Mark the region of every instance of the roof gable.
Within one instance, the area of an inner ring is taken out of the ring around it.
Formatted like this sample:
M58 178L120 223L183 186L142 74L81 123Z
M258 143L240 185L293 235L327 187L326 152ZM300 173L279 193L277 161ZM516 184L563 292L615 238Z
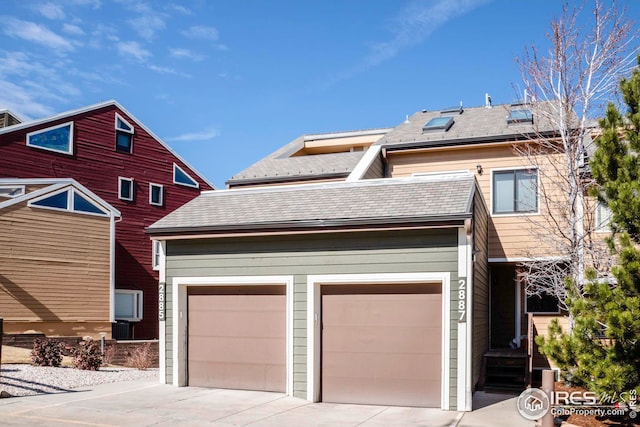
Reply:
M105 108L113 107L132 121L165 149L197 175L212 188L216 188L211 182L188 162L161 139L156 135L143 123L134 116L115 100L110 100L47 117L17 124L0 129L0 135L6 134L22 130L26 130L50 123L72 118L78 116Z

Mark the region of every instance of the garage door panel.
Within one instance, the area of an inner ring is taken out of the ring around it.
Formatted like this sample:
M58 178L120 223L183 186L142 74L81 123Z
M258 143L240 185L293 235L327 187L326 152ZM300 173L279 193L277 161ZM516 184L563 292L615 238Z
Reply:
M339 382L335 378L333 383L323 383L323 387L330 387L335 390L331 401L357 404L410 406L425 407L440 407L440 381L402 381L385 379L367 378L357 383L347 378ZM380 394L380 389L384 389L384 393Z
M411 352L440 354L441 348L441 342L435 342L431 337L440 335L440 328L426 327L408 327L404 328L379 326L375 327L337 327L326 326L323 332L323 348L327 351L347 351L357 344L360 352L403 353Z
M282 353L287 341L283 338L279 339L255 338L255 337L244 338L222 337L193 337L192 335L189 356L190 360L209 360L213 362L218 362L226 360L233 360L239 363L258 363L261 361L267 364L272 363L282 363Z
M442 295L436 292L433 283L428 286L392 285L333 287L327 292L322 291L322 399L329 402L439 407L441 394L442 326Z
M282 327L282 308L278 311L264 311L262 310L250 312L237 310L238 311L219 310L214 320L211 316L212 307L211 311L194 311L190 310L189 320L190 324L194 324L195 330L192 335L204 334L208 336L233 337L252 337L265 335L285 338L286 332ZM206 328L206 331L200 332L200 327Z
M383 298L386 302L382 305L373 302L370 295L324 295L324 299L329 299L331 312L329 319L323 319L323 324L327 326L341 325L356 326L367 326L371 327L382 326L410 327L417 324L436 324L440 323L442 311L440 306L434 307L428 302L441 302L441 295L377 295L378 299Z
M194 386L211 387L214 383L216 388L240 389L247 390L282 391L281 386L282 380L286 375L284 366L275 365L271 366L262 364L245 364L223 363L190 361L190 375L192 369L199 374L194 381L190 380L190 386Z
M273 391L285 391L286 385L286 297L284 293L284 286L274 287L247 286L240 288L223 287L201 288L197 289L198 294L189 294L188 299L189 308L188 329L188 371L189 385L209 387ZM238 296L232 292L239 292Z
M421 354L365 353L352 353L332 354L327 351L326 356L330 362L323 364L323 377L327 378L331 377L365 379L369 377L406 380L412 380L421 379L439 381L440 375L440 370L423 370L423 364L440 364L440 354L425 355Z

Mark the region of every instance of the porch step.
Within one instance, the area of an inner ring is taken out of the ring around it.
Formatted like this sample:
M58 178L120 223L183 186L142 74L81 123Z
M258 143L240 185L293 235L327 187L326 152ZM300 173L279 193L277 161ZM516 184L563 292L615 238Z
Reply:
M479 387L485 390L498 391L502 390L509 391L520 391L526 388L528 381L528 359L526 353L520 350L490 350L483 356L482 375Z

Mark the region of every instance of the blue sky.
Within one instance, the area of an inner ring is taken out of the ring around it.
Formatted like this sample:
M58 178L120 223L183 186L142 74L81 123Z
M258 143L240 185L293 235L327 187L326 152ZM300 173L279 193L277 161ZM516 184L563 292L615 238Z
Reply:
M7 108L25 119L35 119L111 99L119 102L221 189L228 178L301 134L395 126L417 110L442 108L463 102L467 106L482 105L486 91L496 104L516 100L522 81L514 58L523 54L525 45L545 46L550 20L561 13L560 0L434 0L384 1L362 0L337 1L232 0L147 1L121 0L4 0L0 13L0 108ZM629 10L632 20L640 17L640 2L633 1Z

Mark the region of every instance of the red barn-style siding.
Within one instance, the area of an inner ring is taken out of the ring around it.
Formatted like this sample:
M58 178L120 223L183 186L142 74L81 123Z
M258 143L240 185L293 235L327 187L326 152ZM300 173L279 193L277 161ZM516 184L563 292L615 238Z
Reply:
M134 289L143 291L143 320L134 324L133 333L136 339L158 338L158 273L152 269L152 244L144 230L148 226L197 196L201 191L213 189L212 185L146 130L144 126L113 100L80 110L55 116L51 118L0 129L0 177L11 178L73 178L95 193L121 212L122 220L116 224L116 248L115 275L116 289ZM67 155L26 146L26 133L73 121L73 155ZM116 151L115 112L134 127L132 154ZM199 189L173 184L173 166L174 162L199 183ZM118 177L134 178L134 201L119 200ZM149 204L150 183L163 185L164 194L163 207Z

